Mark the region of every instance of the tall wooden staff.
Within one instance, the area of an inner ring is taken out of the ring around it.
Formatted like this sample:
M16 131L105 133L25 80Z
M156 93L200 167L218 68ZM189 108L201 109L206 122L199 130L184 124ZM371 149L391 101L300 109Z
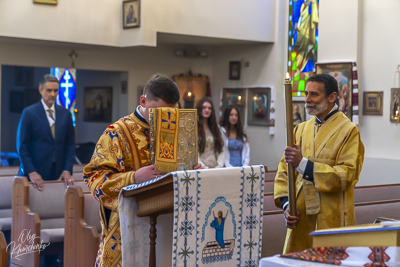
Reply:
M286 123L287 145L289 147L294 147L293 128L293 117L292 94L292 88L289 73L287 73L284 85L285 85L285 95L286 117ZM289 214L292 216L296 216L297 212L296 211L296 197L295 170L293 166L288 163L287 166L288 179L289 205Z

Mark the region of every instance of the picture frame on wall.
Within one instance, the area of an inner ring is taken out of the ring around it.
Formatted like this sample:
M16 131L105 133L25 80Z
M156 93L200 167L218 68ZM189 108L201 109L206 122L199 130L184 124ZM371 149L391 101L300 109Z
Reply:
M181 108L195 108L199 100L207 96L207 85L208 77L204 75L196 75L198 76L190 75L174 75L173 78L174 81L177 85L179 89L181 98L180 103Z
M244 122L245 114L246 94L246 89L244 88L223 88L222 105L220 109L221 113L221 117L222 116L225 109L227 107L230 105L234 105L238 110L240 114L242 122L243 123Z
M137 28L140 27L140 0L131 0L129 1L123 1L122 13L123 23L123 29L133 28Z
M241 68L241 62L239 61L231 61L229 65L229 79L232 80L240 80Z
M393 88L391 89L390 102L390 121L393 122L398 122L398 119L400 115L400 104L399 106L400 98L400 88Z
M270 116L271 91L271 88L249 88L248 91L248 119L247 124L257 126L269 126Z
M383 91L371 91L369 92L364 92L363 95L363 101L364 99L363 106L363 115L378 115L382 116L383 114Z
M294 126L295 126L307 120L307 116L305 106L305 102L303 101L294 101L292 102L293 110L293 122Z
M33 3L44 4L52 5L56 5L58 4L58 0L33 0Z
M337 62L333 63L316 63L316 74L328 74L336 78L338 85L338 89L339 93L338 94L337 104L339 108L339 111L343 112L351 121L352 119L353 81L352 70L352 62Z
M84 121L89 122L112 122L112 87L84 87Z

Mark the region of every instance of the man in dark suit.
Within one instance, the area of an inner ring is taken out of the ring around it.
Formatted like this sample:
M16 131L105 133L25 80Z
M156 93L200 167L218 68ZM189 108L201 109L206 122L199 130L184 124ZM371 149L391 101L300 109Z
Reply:
M74 162L75 145L74 142L75 137L71 114L67 109L55 104L58 93L59 85L58 79L52 75L46 74L41 80L39 84L39 91L42 96L41 101L26 108L23 112L19 123L17 135L17 149L21 163L19 171L19 175L28 176L36 189L40 190L44 190L43 180L64 180L66 186L75 184L71 176Z

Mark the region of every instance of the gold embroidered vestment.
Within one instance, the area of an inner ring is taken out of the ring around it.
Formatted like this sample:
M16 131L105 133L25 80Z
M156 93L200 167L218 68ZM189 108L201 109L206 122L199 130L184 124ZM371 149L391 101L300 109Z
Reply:
M91 192L94 196L101 204L100 208L102 231L101 241L96 261L96 266L121 266L121 243L120 222L118 212L118 194L122 188L135 183L134 178L135 171L144 166L150 165L149 126L144 120L139 119L137 115L134 113L122 118L110 126L104 131L96 145L95 150L90 162L84 169L84 179ZM111 211L107 223L105 208Z
M314 183L309 182L303 178L301 174L296 172L296 180L297 206L301 214L297 227L293 230L288 229L284 250L284 254L303 250L312 247L312 240L309 233L315 230L354 225L356 222L354 208L354 186L358 181L364 158L364 147L359 134L358 128L341 112L337 112L323 124L319 126L315 125L315 117L308 121L297 125L294 131L295 143L301 146L302 156L314 162L313 174L314 178ZM280 207L280 197L288 197L287 172L287 165L282 157L278 167L274 189L275 206ZM315 210L319 213L306 216L306 204L310 199L314 201L312 208L307 213L312 214ZM303 190L306 183L308 190Z

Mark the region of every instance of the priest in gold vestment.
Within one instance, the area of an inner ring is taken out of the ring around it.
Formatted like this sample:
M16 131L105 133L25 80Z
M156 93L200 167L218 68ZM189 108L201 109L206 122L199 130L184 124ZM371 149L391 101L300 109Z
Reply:
M96 266L122 266L120 221L118 211L118 197L120 190L124 187L135 183L139 183L156 178L160 173L154 169L154 165L150 165L150 142L149 109L160 107L176 107L180 97L177 85L169 78L160 74L156 74L148 81L140 98L140 103L135 112L120 119L105 130L98 141L93 155L90 162L84 169L84 179L91 192L100 203L100 210L102 230L101 240L96 261Z
M309 78L306 88L306 107L308 114L316 116L311 119L296 126L294 133L295 148L286 147L284 154L279 164L275 180L274 193L275 205L283 209L288 229L283 254L299 251L312 247L312 239L309 235L313 230L347 226L356 224L354 206L354 186L358 181L364 158L364 147L357 126L350 121L342 112L338 111L338 107L335 103L338 92L338 86L335 78L326 74L318 74ZM287 163L292 165L296 170L295 174L296 180L296 194L297 216L289 215L288 197Z

